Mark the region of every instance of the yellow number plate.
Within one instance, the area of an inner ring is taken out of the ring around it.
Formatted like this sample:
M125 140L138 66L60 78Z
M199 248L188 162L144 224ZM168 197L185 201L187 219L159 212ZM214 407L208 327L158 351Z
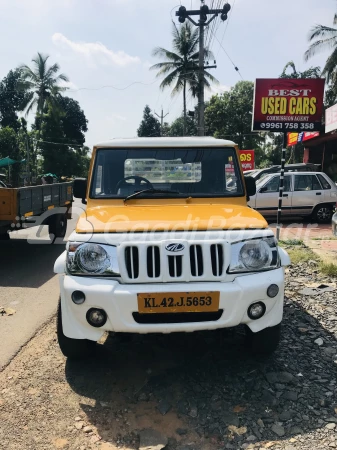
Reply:
M214 312L218 311L220 294L219 292L183 292L179 293L175 292L176 293L162 293L158 294L150 293L142 293L138 294L138 309L139 313L171 313L194 312Z

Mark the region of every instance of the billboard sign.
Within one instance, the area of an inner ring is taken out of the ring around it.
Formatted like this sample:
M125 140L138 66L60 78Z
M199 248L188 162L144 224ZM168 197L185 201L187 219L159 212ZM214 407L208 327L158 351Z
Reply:
M306 131L311 132L321 130L322 124L323 100L325 79L284 79L257 79L255 85L253 118L252 131L290 132L294 132L298 133Z
M288 146L293 146L297 144L298 143L304 142L319 136L319 132L303 132L301 133L288 133Z
M327 133L332 131L337 130L337 104L329 108L325 111L325 132Z
M243 171L253 170L255 167L255 154L254 150L239 150L241 164Z

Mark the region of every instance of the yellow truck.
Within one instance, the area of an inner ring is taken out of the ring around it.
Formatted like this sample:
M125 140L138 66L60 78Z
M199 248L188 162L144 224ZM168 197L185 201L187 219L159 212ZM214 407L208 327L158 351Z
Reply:
M267 353L275 350L279 342L284 300L284 267L290 263L288 255L278 244L265 219L256 211L247 205L247 199L256 192L255 180L243 176L237 148L233 142L211 138L137 138L111 141L94 147L88 179L74 180L74 196L87 201L87 210L80 216L75 230L69 238L66 251L56 260L54 271L59 274L61 294L58 315L57 335L61 350L69 359L88 356L105 332L154 333L193 332L199 330L210 330L245 325L248 346L255 352Z
M73 199L73 182L63 183L17 188L9 188L4 186L0 186L0 239L8 239L10 230L11 231L38 225L48 225L50 236L53 242L57 238L62 238L65 236L67 227L67 219L70 218L70 210Z

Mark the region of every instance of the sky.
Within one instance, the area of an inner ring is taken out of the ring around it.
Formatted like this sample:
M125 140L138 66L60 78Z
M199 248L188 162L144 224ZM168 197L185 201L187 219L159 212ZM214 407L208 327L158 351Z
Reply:
M145 104L160 115L162 107L168 115L165 120L171 122L181 114L183 105L182 94L172 98L169 89L160 91L160 81L149 67L160 60L152 56L152 49L157 46L171 49L172 20L176 21L175 12L182 3L188 8L199 8L201 0L0 0L1 33L0 46L0 78L4 77L12 69L23 63L28 64L37 52L49 54L51 63L58 62L62 72L70 78L67 94L79 102L89 122L86 143L90 148L95 144L115 138L136 136ZM241 80L239 73L235 71L231 59L239 69L243 79L253 81L257 78L269 78L278 77L287 61L293 60L298 70L303 70L312 65L323 65L328 53L313 57L307 64L304 60L303 55L308 46L308 32L313 25L319 23L331 26L336 8L336 0L229 0L232 8L227 22L219 23L210 48L216 56L217 69L212 69L212 74L221 82L212 92L223 92ZM188 99L188 109L194 109L195 101L189 94ZM218 40L223 42L224 51L219 45ZM206 4L212 4L211 0L205 0Z

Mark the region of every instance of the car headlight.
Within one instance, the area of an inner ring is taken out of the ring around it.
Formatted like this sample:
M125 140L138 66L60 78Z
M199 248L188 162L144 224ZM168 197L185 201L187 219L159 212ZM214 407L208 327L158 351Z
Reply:
M231 261L229 271L231 273L250 272L268 270L274 269L279 267L279 259L276 241L274 237L268 238L258 238L239 242L231 244Z
M117 257L117 251L116 247L112 246L93 243L83 243L69 242L67 245L67 269L70 274L75 275L84 275L119 276L119 271Z

